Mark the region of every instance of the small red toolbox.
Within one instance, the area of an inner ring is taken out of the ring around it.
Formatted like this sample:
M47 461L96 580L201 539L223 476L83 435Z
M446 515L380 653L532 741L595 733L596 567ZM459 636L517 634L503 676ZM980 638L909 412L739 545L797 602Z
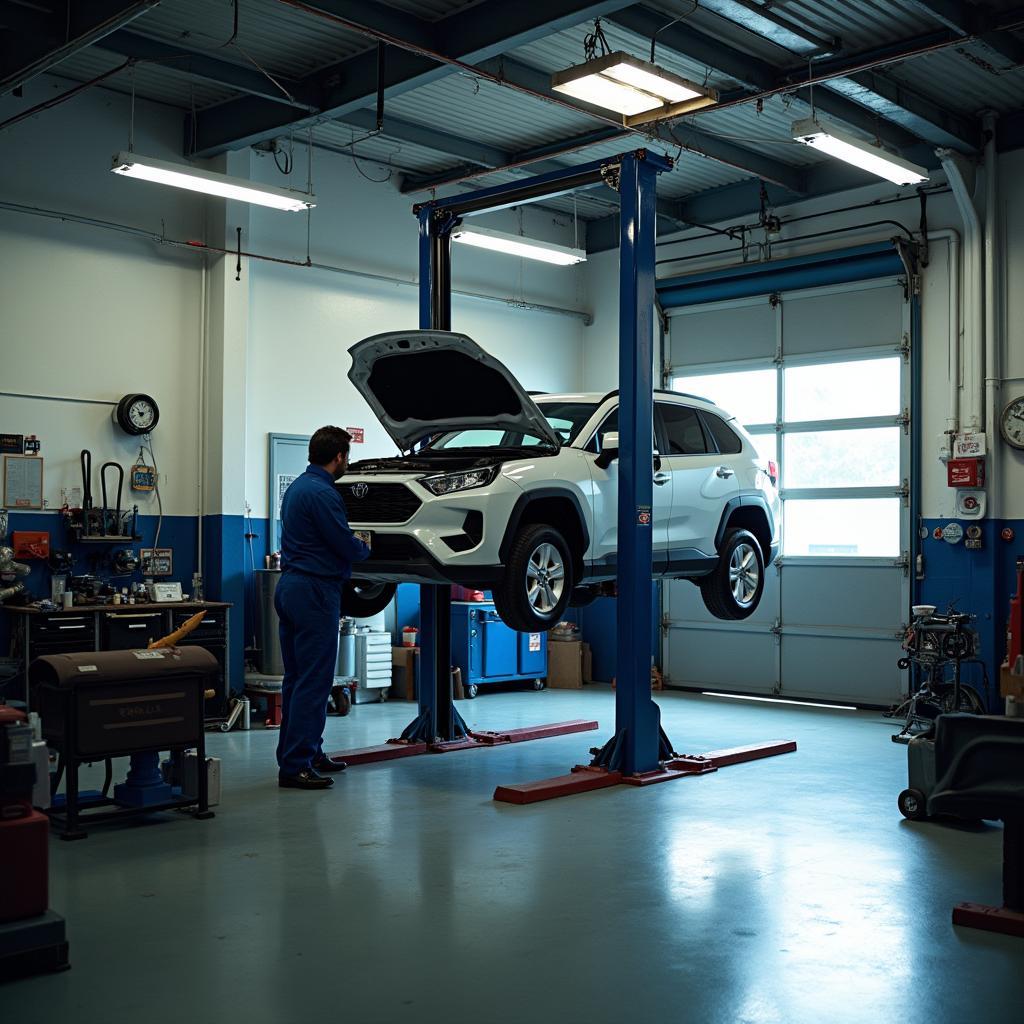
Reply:
M14 531L11 536L15 559L47 559L49 555L50 536L48 532L36 531Z
M22 816L0 821L0 913L0 922L15 921L44 914L48 907L48 858L49 820L46 815L33 810Z

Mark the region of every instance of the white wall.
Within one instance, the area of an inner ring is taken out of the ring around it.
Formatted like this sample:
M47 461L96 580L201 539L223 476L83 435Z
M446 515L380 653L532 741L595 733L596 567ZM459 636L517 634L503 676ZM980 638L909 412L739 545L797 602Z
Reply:
M0 209L0 349L0 391L110 402L130 391L146 391L157 399L162 417L154 438L166 514L196 514L199 310L200 269L198 257L132 235ZM0 133L0 201L96 218L175 237L200 238L203 228L203 203L190 195L119 178L109 171L112 154L128 146L129 100L115 93L93 90ZM0 431L39 435L43 443L46 500L59 508L61 487L80 486L79 453L85 446L93 451L94 492L98 494L98 466L109 458L131 466L139 447L111 424L110 405L0 397ZM181 136L181 113L141 101L136 104L136 147L140 152L172 158ZM69 83L44 76L27 83L23 100L0 98L0 120L67 88ZM156 512L153 495L133 494L143 512Z
M235 223L243 224L243 248L284 259L306 259L306 217L256 209L244 213L184 192L117 177L109 171L112 154L128 147L130 100L126 96L95 88L1 133L0 201L103 222L86 224L0 209L0 296L4 391L85 401L54 401L0 397L0 431L37 434L43 439L48 503L59 507L61 488L79 485L79 449L92 448L95 466L109 458L131 465L138 448L111 424L109 402L134 389L152 393L161 408L161 423L154 437L166 514L195 515L198 495L199 367L203 256L154 241L152 236L233 245ZM392 448L347 380L348 346L376 331L417 326L417 225L410 197L399 194L394 181L374 183L382 168L319 151L314 154L314 187L320 202L311 219L312 261L407 281L394 285L317 269L246 260L241 283L234 283L234 257L208 258L207 304L209 377L205 443L220 478L208 481L205 512L243 513L243 493L257 515L266 515L267 433L308 433L326 421L367 428L366 455ZM453 323L505 361L530 389L578 389L583 320L515 307L523 303L579 310L585 307L583 273L456 247L453 287L510 300L501 304L456 296ZM180 161L182 111L137 100L134 145L139 153ZM569 244L575 236L571 218L530 208L480 218L480 223ZM233 154L230 172L304 189L307 151L298 145L294 181L281 176L270 155ZM27 85L23 99L0 99L0 120L69 88L67 81L42 75ZM229 338L233 353L241 330L245 358L220 359ZM223 427L227 409L238 410L248 429ZM155 500L139 495L142 512L155 512ZM249 311L248 319L238 311L237 286ZM246 479L228 487L233 465ZM108 229L111 224L144 232L143 236Z
M946 241L936 241L931 248L931 263L923 276L922 313L923 343L923 513L927 518L953 515L953 492L946 486L945 471L937 456L939 437L945 429L948 403L947 359L950 334L948 297L951 279ZM1024 150L1000 156L1000 218L1004 226L998 265L1002 265L1005 306L1002 316L1002 350L1003 404L1024 389ZM587 295L595 316L594 324L585 331L583 357L584 388L598 390L615 386L617 381L617 251L592 256L586 265ZM906 202L826 216L783 229L782 239L773 245L773 256L780 258L889 238L899 230L891 224L785 245L785 238L845 226L862 226L872 221L896 220L916 231L920 212L917 198L911 191ZM1024 518L1024 458L1003 446L995 467L1003 482L1002 518ZM878 186L794 205L781 211L783 219L896 196L892 186ZM952 228L962 234L962 224L953 197L941 194L928 200L929 231ZM658 277L684 275L740 262L736 256L711 256L658 267ZM659 243L658 257L694 255L727 247L721 237L683 244ZM969 341L962 348L968 389L972 372ZM983 210L983 188L979 188L978 198Z
M373 333L418 327L418 291L410 285L355 277L322 269L253 262L247 391L247 498L256 517L268 515L268 433L308 434L325 423L366 428L366 444L355 452L358 457L395 454L395 447L348 380L348 347ZM319 204L312 218L312 259L316 263L354 269L411 282L417 277L417 226L409 197L400 195L391 183L368 183L348 159L316 151L314 158L314 188ZM456 296L453 302L453 329L467 333L506 364L529 390L574 390L580 388L583 320ZM559 268L454 246L453 287L562 308L582 308L582 272L573 268ZM253 213L252 247L256 251L305 260L306 217L259 210ZM572 223L542 211L525 210L524 232L565 244L572 242ZM287 184L270 159L253 156L254 176L278 184ZM518 213L510 210L485 222L505 230L518 230ZM296 187L305 187L304 150L297 150ZM380 177L379 166L362 169Z

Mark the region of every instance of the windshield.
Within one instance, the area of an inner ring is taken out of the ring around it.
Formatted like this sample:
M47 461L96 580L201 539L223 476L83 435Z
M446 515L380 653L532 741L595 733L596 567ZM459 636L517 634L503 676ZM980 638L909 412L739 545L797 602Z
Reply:
M452 450L462 448L531 447L547 443L538 438L519 432L504 431L499 429L476 428L442 434L432 440L427 447L436 450ZM537 404L563 445L572 443L596 409L596 402L548 401L538 400Z

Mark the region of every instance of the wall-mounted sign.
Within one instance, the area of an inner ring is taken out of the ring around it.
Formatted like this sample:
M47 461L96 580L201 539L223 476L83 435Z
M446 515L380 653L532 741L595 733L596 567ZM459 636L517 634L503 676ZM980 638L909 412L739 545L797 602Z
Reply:
M351 435L352 443L356 443L361 444L365 442L365 429L361 427L345 427L346 431Z
M942 527L942 539L951 544L957 544L962 540L964 531L960 524L955 522L951 522Z
M984 433L966 432L957 435L954 440L953 453L953 458L976 458L985 456L987 452L986 436Z

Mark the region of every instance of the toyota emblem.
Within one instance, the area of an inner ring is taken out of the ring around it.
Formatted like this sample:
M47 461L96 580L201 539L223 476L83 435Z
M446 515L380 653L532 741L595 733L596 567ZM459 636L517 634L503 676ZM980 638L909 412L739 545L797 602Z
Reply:
M361 482L352 486L351 492L354 497L360 499L364 498L368 492L368 484Z

